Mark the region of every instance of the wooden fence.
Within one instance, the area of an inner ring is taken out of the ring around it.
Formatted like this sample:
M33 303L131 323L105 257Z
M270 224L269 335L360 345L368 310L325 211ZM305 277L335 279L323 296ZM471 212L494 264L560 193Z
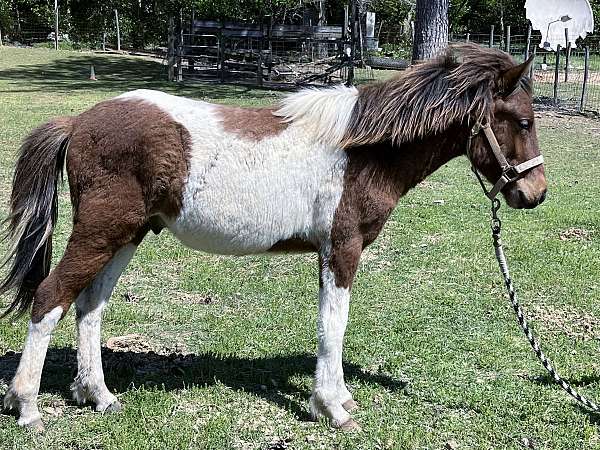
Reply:
M180 18L177 23L171 18L169 29L168 54L169 80L180 81L187 79L211 79L230 82L242 81L260 85L285 85L320 84L344 81L351 83L353 71L353 35L347 22L344 26L316 26L261 24L244 24L224 22L195 20L187 22Z

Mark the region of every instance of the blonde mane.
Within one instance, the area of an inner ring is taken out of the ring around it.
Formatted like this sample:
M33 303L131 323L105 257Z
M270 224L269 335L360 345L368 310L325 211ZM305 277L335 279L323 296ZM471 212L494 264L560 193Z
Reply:
M304 89L288 96L283 100L280 107L273 114L282 117L284 122L292 122L308 128L309 132L313 133L317 139L333 146L338 146L347 132L358 98L358 90L354 87L348 87L342 85L331 88L319 89Z

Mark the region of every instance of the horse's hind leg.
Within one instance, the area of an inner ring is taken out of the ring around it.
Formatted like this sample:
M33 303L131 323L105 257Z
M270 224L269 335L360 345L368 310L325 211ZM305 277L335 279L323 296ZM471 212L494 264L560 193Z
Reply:
M18 410L19 414L18 424L22 426L30 426L39 430L43 429L40 415L37 406L37 396L39 388L39 382L48 345L50 340L51 334L61 317L63 310L61 306L57 306L44 315L43 319L36 323L29 321L28 333L17 371L9 389L4 398L4 408Z
M79 295L96 277L119 250L133 241L143 228L145 221L145 210L141 192L128 190L126 182L124 186L116 186L121 188L122 196L118 201L101 191L96 198L89 194L87 200L80 204L72 233L61 261L36 290L32 310L32 319L29 325L29 331L18 369L4 400L5 407L19 410L19 424L41 428L42 424L37 406L37 398L43 365L51 335L56 325ZM119 180L113 180L113 186L117 185Z
M105 384L101 356L101 315L121 274L133 256L137 247L132 243L120 249L96 277L92 283L81 292L76 301L76 318L78 338L78 349L77 353L78 367L78 373L71 387L73 397L80 405L88 401L95 403L97 411L105 412L121 410L121 406L117 399L108 389Z

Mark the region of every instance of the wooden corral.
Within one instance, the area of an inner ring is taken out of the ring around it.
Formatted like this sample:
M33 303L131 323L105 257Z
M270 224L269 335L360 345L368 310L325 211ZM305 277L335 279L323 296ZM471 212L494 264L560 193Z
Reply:
M318 84L347 81L352 72L346 69L352 65L351 53L352 39L347 26L321 26L258 24L243 24L226 22L193 20L187 24L182 20L177 27L171 20L169 44L169 79L181 81L185 79L214 79L222 82L243 81L259 85L283 85Z

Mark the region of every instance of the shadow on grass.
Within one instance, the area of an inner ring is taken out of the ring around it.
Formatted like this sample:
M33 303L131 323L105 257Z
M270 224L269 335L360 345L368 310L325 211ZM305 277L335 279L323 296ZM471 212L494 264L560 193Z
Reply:
M0 70L0 80L12 81L23 86L22 92L71 92L80 90L91 91L126 91L140 88L165 90L174 93L191 97L207 97L215 100L248 98L254 100L263 98L268 99L276 98L273 92L249 87L208 82L196 82L176 83L167 81L167 68L158 60L116 56L75 53L55 59L45 64L33 65L16 65L8 69ZM90 69L93 64L97 81L89 81ZM0 92L21 92L16 88Z
M577 378L564 379L568 384L575 388L589 386L600 382L600 375L584 375ZM567 399L571 398L556 382L547 372L546 374L538 376L530 376L525 378L536 384L553 387L564 392L565 396ZM600 412L589 409L572 399L574 408L588 416L591 424L600 425ZM600 398L596 397L588 397L586 393L579 392L589 400L599 405Z
M307 400L310 393L292 383L291 378L298 375L313 375L317 358L308 354L297 354L260 358L248 358L210 354L159 354L152 351L146 352L116 351L103 347L102 356L106 383L110 390L122 393L134 386L157 386L169 391L196 386L209 386L219 382L233 389L254 394L274 403L296 415L301 420L309 420L306 404L301 405L287 396L299 396ZM40 392L54 392L71 399L69 386L77 372L76 350L69 348L49 348L41 383ZM385 375L365 373L357 364L345 363L344 370L347 382L359 381L363 383L377 384L393 391L404 391L407 383ZM9 384L16 370L21 354L12 351L0 357L0 379Z
M563 378L567 383L575 387L587 386L588 385L595 384L600 382L600 374L596 375L585 375L581 376L576 379L573 378L569 379ZM551 376L547 372L543 375L525 377L534 383L541 385L555 385L559 387Z

